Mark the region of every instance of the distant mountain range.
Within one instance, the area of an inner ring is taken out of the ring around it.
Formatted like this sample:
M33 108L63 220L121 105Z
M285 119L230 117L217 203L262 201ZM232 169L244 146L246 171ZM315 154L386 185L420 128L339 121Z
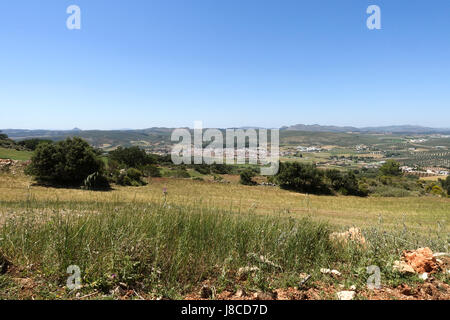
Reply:
M450 134L450 128L435 128L411 125L379 126L381 127L364 127L360 128L349 126L324 126L316 124L312 125L296 124L298 125L288 126L282 127L281 130L297 131L316 132L347 132L370 133L382 133L405 134Z
M69 130L38 130L8 129L0 130L14 140L21 140L33 138L50 139L57 141L69 137L78 136L86 140L93 145L99 147L114 147L119 145L126 146L134 145L147 146L151 144L171 144L170 139L173 128L166 128L155 127L151 128L136 130L131 129L121 130L83 130L76 128ZM441 134L450 135L450 129L440 128L433 128L409 125L372 127L366 127L360 128L348 126L330 126L297 124L292 126L285 126L281 128L280 139L292 139L292 137L306 137L319 141L324 134L327 142L332 134L337 139L345 139L349 140L353 135L347 133L374 134L405 134L409 135L432 134ZM241 127L241 129L247 129L251 128L260 129L256 127Z
M312 124L314 125L297 124L295 125L281 127L280 130L291 131L320 132L333 132L346 133L350 132L365 133L382 133L405 134L433 134L435 133L450 134L450 128L436 128L413 125L398 125L388 126L366 127L340 126ZM151 127L153 128L141 129L130 129L108 130L82 130L78 128L75 128L71 130L51 130L41 129L37 130L19 129L0 129L0 131L15 139L35 137L49 137L70 136L75 134L98 133L115 132L113 133L155 135L161 134L164 135L170 134L174 128L158 127ZM237 129L263 129L263 127L240 127Z
M22 140L35 138L46 139L50 139L55 141L62 140L68 137L78 136L84 139L94 146L99 147L110 146L112 147L120 145L125 146L129 146L138 144L147 145L150 143L157 143L161 142L166 143L170 142L170 138L172 129L166 128L153 128L138 130L81 130L76 128L71 130L34 130L10 129L0 130L3 133L7 134L11 139L18 140Z

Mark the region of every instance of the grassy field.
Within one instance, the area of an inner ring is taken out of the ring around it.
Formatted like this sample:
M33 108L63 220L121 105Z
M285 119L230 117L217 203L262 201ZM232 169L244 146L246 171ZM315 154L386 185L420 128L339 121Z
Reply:
M32 180L28 177L3 175L0 179L0 200L4 203L8 203L19 206L30 197L38 201L56 201L68 203L75 202L126 202L149 203L161 200L163 188L167 188L167 200L175 204L183 204L196 205L214 209L227 209L239 212L250 212L255 214L298 217L308 216L318 220L324 220L338 226L357 226L362 227L380 223L385 227L395 227L400 223L418 230L426 230L437 227L438 223L447 227L449 223L450 213L450 199L437 197L406 197L402 198L370 197L366 198L346 196L322 196L301 194L280 189L276 187L256 186L245 186L237 184L238 179L234 176L224 176L224 179L233 182L229 184L204 181L195 181L187 179L156 178L149 180L148 186L140 187L125 187L115 186L111 192L95 192L76 189L48 188L37 186L32 186Z
M338 282L346 288L353 284L363 288L367 279L365 268L373 264L380 266L385 284L394 284L406 281L418 282L417 277L408 277L392 272L392 264L402 251L428 245L436 251L448 251L450 200L436 197L410 198L371 198L316 196L295 193L272 187L238 185L234 176L223 176L229 183L163 178L151 179L145 187L116 187L110 192L96 192L77 189L47 188L33 185L30 178L20 174L0 174L0 253L14 264L14 274L0 275L0 298L35 298L40 299L73 298L74 292L65 289L66 269L69 265L78 265L82 271L83 288L78 293L99 298L116 297L109 292L119 286L138 292L135 297L151 298L164 297L180 299L206 281L211 281L218 292L244 287L246 291L270 291L276 288L295 286L303 273L310 273L316 280L331 286L338 286L337 280L321 275L320 268L336 268L344 274L346 280ZM328 237L332 231L345 229L350 226L361 226L370 246L364 249L355 244L342 247L334 245ZM238 269L256 265L258 271L241 280ZM18 279L30 280L34 289L27 291ZM163 196L163 188L167 188L167 195Z
M32 155L32 152L26 151L20 151L13 149L0 148L0 159L4 159L21 160L30 160Z

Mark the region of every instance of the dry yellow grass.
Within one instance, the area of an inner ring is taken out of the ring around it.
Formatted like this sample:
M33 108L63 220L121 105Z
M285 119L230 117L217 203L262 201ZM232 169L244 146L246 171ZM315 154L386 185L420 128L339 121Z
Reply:
M432 181L438 181L440 179L444 180L448 177L446 176L430 176L426 177L422 177L420 178L421 180Z
M438 225L442 232L448 230L450 214L450 199L437 197L415 197L401 198L371 197L365 198L345 196L321 196L301 194L280 189L276 187L256 186L245 186L234 183L229 184L179 179L171 179L161 178L149 180L149 185L142 187L126 187L114 186L114 190L107 192L95 192L76 189L49 188L32 185L32 180L28 177L21 175L11 175L1 174L0 179L0 202L14 202L25 201L31 197L38 201L80 202L152 202L161 201L163 197L162 188L167 188L167 201L178 204L194 204L211 208L225 208L243 212L251 212L257 214L280 215L298 217L307 215L316 219L325 220L340 226L356 226L365 227L380 223L391 228L404 224L412 228L420 230L436 229ZM0 208L4 213L8 206L4 203Z

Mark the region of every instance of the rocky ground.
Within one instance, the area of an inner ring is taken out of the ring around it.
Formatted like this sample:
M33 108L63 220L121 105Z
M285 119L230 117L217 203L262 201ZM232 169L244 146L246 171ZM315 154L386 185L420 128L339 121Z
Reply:
M395 287L382 286L378 288L358 288L354 285L347 289L342 284L337 286L316 282L308 283L309 276L304 274L303 286L274 290L270 292L246 292L241 289L234 291L224 291L216 295L213 287L206 281L199 290L186 296L186 300L205 300L209 299L226 300L318 300L327 299L350 300L358 299L381 300L450 300L450 285L439 279L443 275L450 274L450 255L446 253L434 253L428 248L418 248L420 249L403 252L402 258L394 263L394 271L404 274L417 274L420 282L411 285L403 283ZM336 278L341 277L341 273L337 270L324 269L320 272ZM359 234L358 230L349 230L351 232L334 235L343 237L348 236L355 238L354 234ZM358 240L365 243L362 237Z

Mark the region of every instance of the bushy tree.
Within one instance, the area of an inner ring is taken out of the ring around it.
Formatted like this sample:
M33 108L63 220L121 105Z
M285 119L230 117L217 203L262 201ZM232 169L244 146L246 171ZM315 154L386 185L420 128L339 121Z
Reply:
M169 173L168 175L172 177L179 178L190 178L190 175L188 171L184 167L180 167L170 172Z
M367 191L360 188L359 183L354 172L348 171L343 177L343 179L341 187L337 191L344 195L365 196L367 196Z
M232 171L232 167L228 165L224 164L219 164L214 162L210 167L211 167L211 171L212 173L221 174L228 174Z
M140 170L133 168L126 169L128 170L123 169L116 173L114 180L117 184L125 186L141 186L146 184L142 179L143 174Z
M251 179L256 175L254 171L250 169L244 169L240 174L240 183L244 185L253 185L257 184Z
M199 165L194 165L194 169L201 174L202 174L206 175L211 173L211 169L209 165L205 164L197 164Z
M104 164L95 154L92 148L89 144L80 138L66 139L55 144L39 144L36 149L32 157L32 164L28 167L27 172L35 177L38 181L48 183L66 186L80 186L88 176L96 172L103 175Z
M105 176L98 172L95 172L87 177L84 182L83 185L85 189L92 190L106 190L110 189L110 185L108 180Z
M434 185L431 189L430 193L436 195L445 195L444 192L444 191L440 186L436 185Z
M319 194L329 194L330 190L324 181L324 175L323 171L318 169L314 164L304 164L297 162L287 162L285 163L281 162L279 172L276 176L276 180L282 188L293 190L300 192Z
M447 193L447 195L450 195L450 176L446 176L448 177L444 180L443 179L439 179L440 183L442 187Z
M339 190L341 187L343 183L343 179L342 175L340 171L336 169L329 169L325 171L325 178L329 181L327 181L333 190Z
M0 147L9 148L16 148L17 146L14 140L10 139L7 134L0 133Z
M142 169L143 174L146 176L151 177L162 177L160 169L155 165L154 164L150 164L145 166Z
M142 149L138 147L129 147L127 148L119 147L115 150L110 152L110 159L118 162L124 165L129 168L136 168L150 163L151 158L147 156L146 152Z
M400 168L400 164L396 161L391 159L389 160L388 160L381 166L379 170L381 174L381 175L388 176L401 176L402 174L402 172Z
M368 195L367 188L362 189L359 185L359 182L354 172L349 171L344 174L342 174L339 170L333 169L325 171L325 176L331 189L340 193L344 195L349 195L364 196Z
M35 138L31 139L23 140L17 143L17 144L22 146L28 149L33 151L36 150L37 146L42 143L53 143L53 141L45 139L40 139Z

